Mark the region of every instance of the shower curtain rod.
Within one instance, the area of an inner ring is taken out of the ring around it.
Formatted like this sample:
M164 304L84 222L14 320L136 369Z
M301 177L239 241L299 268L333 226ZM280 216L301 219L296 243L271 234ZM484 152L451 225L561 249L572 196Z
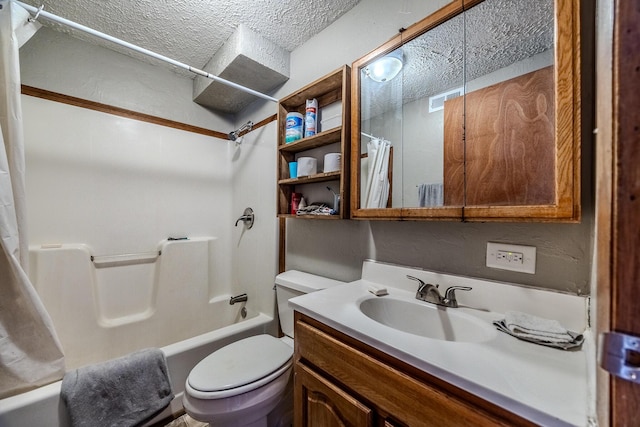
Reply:
M42 10L42 8L36 8L17 0L11 0L33 14L35 14L35 18L43 17L47 19L67 26L84 32L154 58L168 63L191 72L253 95L260 98L277 103L278 99L238 84L222 78L218 77L199 69L143 48L74 22Z
M378 137L368 134L364 132L361 132L361 136L362 135L371 139L376 139L388 142L391 142L389 141L388 141L383 138Z

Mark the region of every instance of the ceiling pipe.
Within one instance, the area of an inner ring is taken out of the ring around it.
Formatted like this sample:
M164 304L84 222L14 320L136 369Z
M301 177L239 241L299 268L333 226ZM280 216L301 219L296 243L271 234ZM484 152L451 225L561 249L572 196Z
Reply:
M168 63L193 73L210 79L266 100L277 103L278 99L238 84L211 74L204 71L138 46L82 25L58 16L16 0L11 0L28 11L36 15L37 18L42 17L54 22L67 26L124 47L137 52Z

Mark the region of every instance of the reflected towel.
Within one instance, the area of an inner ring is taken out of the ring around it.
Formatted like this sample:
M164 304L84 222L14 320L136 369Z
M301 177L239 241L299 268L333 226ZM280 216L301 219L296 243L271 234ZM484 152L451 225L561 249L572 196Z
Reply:
M419 207L429 207L442 206L444 202L443 191L443 184L439 183L433 184L422 184L418 186Z
M62 380L61 396L67 407L70 417L72 426L135 426L151 418L168 406L173 398L172 390L168 374L165 356L160 349L146 349L102 363L83 367L67 373Z

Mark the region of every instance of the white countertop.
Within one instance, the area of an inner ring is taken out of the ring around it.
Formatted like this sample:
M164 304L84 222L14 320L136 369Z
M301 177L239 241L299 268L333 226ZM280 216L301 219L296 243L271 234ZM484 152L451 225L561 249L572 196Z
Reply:
M565 351L525 342L498 331L488 340L481 342L454 342L430 339L392 329L365 316L358 308L361 300L378 297L367 291L372 282L365 280L359 280L348 284L337 286L291 299L289 303L294 309L367 344L383 351L415 367L427 372L535 423L546 426L584 426L588 424L589 413L588 354L592 341L587 329L582 349L576 351ZM498 312L462 307L448 309L474 316L490 324L505 317ZM415 299L415 291L388 287L389 298Z

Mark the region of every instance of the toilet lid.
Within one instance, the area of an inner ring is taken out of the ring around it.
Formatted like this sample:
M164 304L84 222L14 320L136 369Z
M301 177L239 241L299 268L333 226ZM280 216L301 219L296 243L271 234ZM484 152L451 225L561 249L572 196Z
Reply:
M279 339L267 334L261 334L234 342L217 350L201 361L193 368L188 378L189 385L196 390L207 392L221 391L239 387L256 381L276 371L288 362L292 357L293 349Z

